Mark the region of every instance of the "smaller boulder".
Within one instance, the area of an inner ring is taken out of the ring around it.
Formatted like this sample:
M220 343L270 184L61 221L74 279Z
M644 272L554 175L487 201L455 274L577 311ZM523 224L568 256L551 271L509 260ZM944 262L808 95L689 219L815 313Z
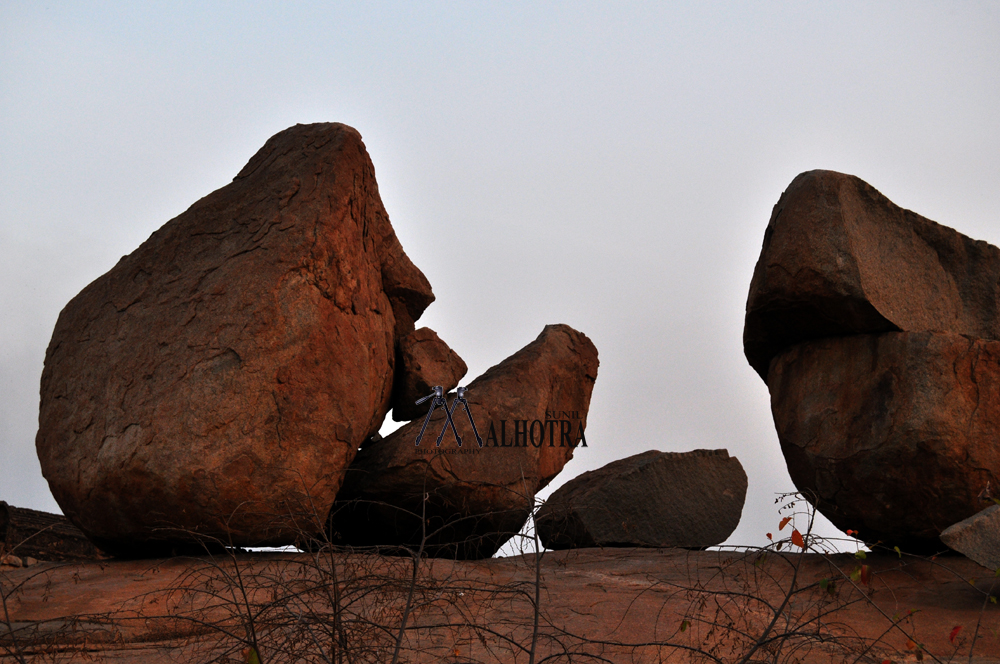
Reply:
M536 515L535 524L542 542L549 550L592 547L678 547L700 549L719 544L728 538L740 521L747 488L747 477L740 462L723 449L675 453L652 450L607 464L599 469L581 474L553 493Z
M0 500L0 555L4 552L15 552L24 558L25 567L31 565L27 561L38 559L49 561L80 561L102 559L103 555L85 535L64 516L30 509L15 507Z
M427 405L415 405L417 400L431 393L434 386L442 386L446 393L455 388L468 369L466 362L429 328L423 327L401 338L398 343L396 372L391 406L393 420L399 422L409 421L426 416Z
M469 559L489 558L522 528L533 508L535 494L557 475L573 456L578 444L584 446L587 415L599 364L597 349L587 336L567 325L547 325L535 340L468 384L468 413L449 395L447 400L454 413L455 430L447 429L445 408L435 408L421 443L416 443L431 403L423 403L424 417L406 424L384 438L366 443L352 462L328 519L329 537L334 544L356 547L379 547L383 552L418 551L430 556ZM474 421L484 444L480 448L471 425ZM435 444L443 430L442 446ZM459 448L455 433L465 442Z
M1000 569L1000 505L993 505L945 529L940 536L941 541L949 547L992 571Z

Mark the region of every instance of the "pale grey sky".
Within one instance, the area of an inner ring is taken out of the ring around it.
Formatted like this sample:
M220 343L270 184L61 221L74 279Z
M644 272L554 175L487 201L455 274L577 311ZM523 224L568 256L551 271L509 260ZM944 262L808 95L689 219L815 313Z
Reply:
M429 278L438 298L419 323L433 328L468 362L471 378L531 341L547 323L567 323L591 336L602 360L589 417L588 442L553 485L620 457L651 449L728 448L745 466L750 486L742 522L730 542L760 545L777 520L773 494L792 489L771 422L767 389L742 357L741 334L746 293L772 206L795 174L818 167L856 174L897 203L979 239L1000 243L1000 2L468 3L0 3L0 499L18 505L56 511L34 454L39 382L44 352L59 310L72 296L193 202L228 182L269 136L297 122L340 121L358 128L370 150L385 206L407 253Z

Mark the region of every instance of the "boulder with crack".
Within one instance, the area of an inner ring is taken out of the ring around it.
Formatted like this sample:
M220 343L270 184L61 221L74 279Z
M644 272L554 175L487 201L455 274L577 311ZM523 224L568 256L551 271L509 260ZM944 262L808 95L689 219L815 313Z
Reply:
M940 550L939 532L956 520L971 516L983 506L976 498L990 482L996 483L1000 458L993 448L1000 429L1000 371L1000 249L902 209L857 177L826 171L811 171L795 177L774 208L748 294L743 347L750 364L768 384L775 424L791 478L800 491L839 528L858 530L864 539L919 552Z

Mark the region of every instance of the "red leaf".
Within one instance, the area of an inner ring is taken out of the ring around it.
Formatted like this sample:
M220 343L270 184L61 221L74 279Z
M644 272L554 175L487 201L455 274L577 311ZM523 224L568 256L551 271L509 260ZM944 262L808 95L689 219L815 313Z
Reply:
M860 578L862 583L867 586L871 586L872 580L869 569L869 565L862 565Z
M773 538L772 533L768 532L770 533L766 533L766 536L768 539L773 541Z
M803 538L800 532L796 529L793 529L791 537L792 543L799 547L803 549L805 548L805 543Z
M781 530L792 520L791 517L785 517L780 521L779 526L779 531Z
M961 625L954 627L951 631L949 636L949 640L954 644L955 639L960 631L961 631L962 627Z
M856 534L858 532L856 531L851 529L848 529L847 528L846 533L848 536L852 536Z

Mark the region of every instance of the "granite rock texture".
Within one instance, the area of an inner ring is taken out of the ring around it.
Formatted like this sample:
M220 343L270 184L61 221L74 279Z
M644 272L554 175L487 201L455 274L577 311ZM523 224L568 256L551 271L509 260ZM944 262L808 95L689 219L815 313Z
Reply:
M963 554L967 557L994 572L1000 569L1000 505L995 504L945 529L940 536L941 540L950 548Z
M977 496L1000 473L999 456L991 449L999 433L997 363L1000 334L1000 250L899 207L859 178L829 171L811 171L795 177L774 208L749 290L744 331L744 350L749 363L768 384L776 428L790 474L797 488L840 528L858 530L866 541L895 545L916 553L941 550L940 530L982 508Z
M750 287L744 329L744 351L750 364L766 382L770 360L785 348L810 339L892 331L949 331L987 339L1000 339L1000 249L897 206L870 185L854 176L818 170L802 173L793 180L774 207Z
M740 521L747 488L747 477L739 461L725 450L697 450L681 453L649 451L612 462L596 470L583 473L565 484L552 494L539 510L535 518L536 527L544 547L551 549L562 549L611 546L626 547L679 547L701 549L720 544L730 536Z
M952 333L890 333L826 339L796 345L774 358L768 380L775 424L791 478L797 487L815 497L820 510L839 528L858 530L865 541L899 546L906 551L932 553L942 549L938 536L946 527L981 510L980 494L989 485L1000 486L1000 448L995 444L1000 426L1000 342L972 338Z
M417 406L416 401L428 395L435 386L442 386L446 392L454 389L468 370L467 364L432 330L425 327L416 330L400 339L398 345L396 373L392 402L392 418L396 421L409 421L425 416L428 408L426 403Z
M195 203L76 296L61 312L45 357L36 445L43 473L64 513L100 547L122 555L157 554L178 539L214 537L235 545L278 545L293 542L302 530L321 530L323 517L303 520L300 513L327 510L360 443L379 428L390 406L397 340L414 331L414 322L434 298L428 281L402 251L379 196L374 169L358 131L341 124L296 125L270 138L231 183Z
M554 477L571 458L583 432L598 367L597 349L585 335L566 325L547 325L537 339L471 382L467 396L472 416L485 445L480 449L463 406L454 406L454 396L447 397L463 445L459 447L450 427L438 448L435 443L446 423L445 411L438 407L419 446L415 442L424 420L415 420L382 439L366 445L352 464L329 517L329 535L336 544L418 550L422 546L429 555L468 559L490 557L522 527L534 505L534 495Z

